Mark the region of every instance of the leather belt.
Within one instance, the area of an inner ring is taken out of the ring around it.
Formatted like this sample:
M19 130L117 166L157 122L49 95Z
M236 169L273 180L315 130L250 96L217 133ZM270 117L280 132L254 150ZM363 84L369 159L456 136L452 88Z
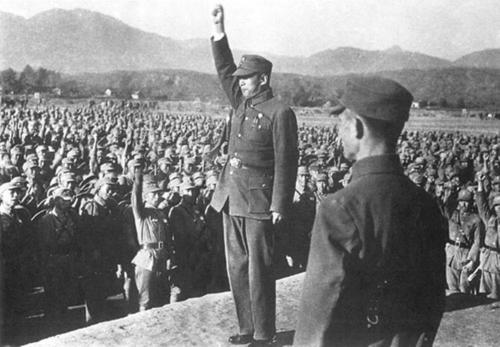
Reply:
M462 242L457 242L450 239L446 242L452 245L456 246L460 248L468 249L472 248L470 246Z
M485 245L481 246L492 251L494 251L498 253L500 253L500 248L492 247Z
M160 242L152 243L146 243L141 245L141 248L144 249L160 249L160 250L164 248L164 242L162 241L158 241Z

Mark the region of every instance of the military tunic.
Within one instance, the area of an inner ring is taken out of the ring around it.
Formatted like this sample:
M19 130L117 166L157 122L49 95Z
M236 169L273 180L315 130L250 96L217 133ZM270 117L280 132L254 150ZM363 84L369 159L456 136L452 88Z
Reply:
M444 309L445 263L444 247L446 231L442 229L442 217L431 197L407 178L396 155L381 155L361 159L353 165L352 181L343 189L327 197L319 207L313 227L311 246L294 343L301 346L354 346L387 345L395 346L430 345L437 329Z
M489 298L497 300L500 298L500 219L495 213L490 210L489 205L485 196L484 192L477 192L476 198L479 214L485 225L484 241L481 247L480 256L480 268L482 272L480 280L480 293L485 293Z
M447 283L450 294L460 292L465 293L469 293L471 289L470 284L467 278L470 274L463 266L470 260L473 264L477 264L479 257L480 238L483 233L484 229L483 223L477 214L468 212L461 212L455 209L447 203L445 206L445 213L448 220L448 241L446 245L447 266L446 271Z
M239 87L238 78L231 75L237 70L226 36L220 40L211 42L217 72L223 88L235 112L226 125L225 132L228 136L228 159L224 166L210 204L218 212L223 212L225 245L228 265L228 275L238 317L240 334L253 335L255 339L271 339L275 334L275 282L273 266L274 246L274 229L271 221L272 211L288 216L293 195L297 171L298 151L297 121L293 111L274 97L271 88L267 87L252 97L245 99Z

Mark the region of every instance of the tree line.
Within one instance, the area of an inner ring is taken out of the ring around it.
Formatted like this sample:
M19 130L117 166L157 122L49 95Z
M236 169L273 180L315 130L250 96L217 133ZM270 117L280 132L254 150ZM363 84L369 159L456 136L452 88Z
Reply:
M36 69L28 65L21 71L17 72L10 68L0 72L0 81L4 94L31 94L35 92L50 93L57 87L64 98L85 98L103 95L107 89L111 90L114 97L129 99L133 93L139 92L142 98L161 100L173 100L225 102L223 92L215 75L183 70L116 71L105 73L88 73L75 75L63 74L40 67ZM500 107L500 69L447 68L430 70L410 70L379 72L380 75L394 79L408 88L419 102L421 107L429 106L463 108L489 107L494 108ZM336 104L343 85L348 75L342 76L315 77L301 75L275 73L271 79L272 87L283 101L294 106L321 106L327 104Z

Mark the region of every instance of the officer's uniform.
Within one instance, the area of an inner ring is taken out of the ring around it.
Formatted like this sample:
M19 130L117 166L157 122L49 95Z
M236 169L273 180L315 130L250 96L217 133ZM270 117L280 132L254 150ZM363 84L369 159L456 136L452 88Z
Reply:
M480 259L480 265L481 274L479 291L486 294L489 298L497 300L500 298L500 216L496 215L495 212L490 210L484 192L478 190L476 197L476 201L479 213L486 227L484 241L481 248ZM496 206L500 205L500 195L492 200L491 206L492 210Z
M347 186L324 199L316 213L307 268L294 343L301 346L350 346L389 345L394 346L429 345L439 324L444 307L445 266L444 247L446 231L441 228L441 217L439 209L427 193L413 184L404 174L399 159L395 153L375 156L365 157L357 161L352 168L352 179ZM349 79L341 101L343 105L360 115L390 122L407 120L412 97L405 89L395 82L377 77L358 77Z
M256 56L244 56L237 71L226 36L217 41L212 41L212 45L216 68L223 87L235 112L226 126L228 137L228 160L225 164L210 205L217 211L224 211L225 243L229 278L238 318L241 335L253 335L255 339L271 339L275 333L275 282L273 266L274 239L271 210L287 216L293 195L297 168L298 153L297 148L297 125L295 115L291 109L277 100L269 87L245 101L238 84L238 74L249 75L248 71L271 72L271 63L263 58Z

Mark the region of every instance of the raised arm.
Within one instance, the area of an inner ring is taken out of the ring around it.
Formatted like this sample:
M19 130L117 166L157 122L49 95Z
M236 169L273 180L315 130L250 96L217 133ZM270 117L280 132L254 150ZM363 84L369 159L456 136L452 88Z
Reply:
M242 97L237 78L231 75L237 70L228 42L224 27L224 11L222 5L216 5L212 11L213 27L214 35L212 38L212 48L216 69L224 91L225 91L233 108L236 109L240 102Z
M132 191L131 196L131 203L134 216L135 219L139 219L143 216L144 206L142 198L143 171L143 166L139 165L134 168L134 182Z

